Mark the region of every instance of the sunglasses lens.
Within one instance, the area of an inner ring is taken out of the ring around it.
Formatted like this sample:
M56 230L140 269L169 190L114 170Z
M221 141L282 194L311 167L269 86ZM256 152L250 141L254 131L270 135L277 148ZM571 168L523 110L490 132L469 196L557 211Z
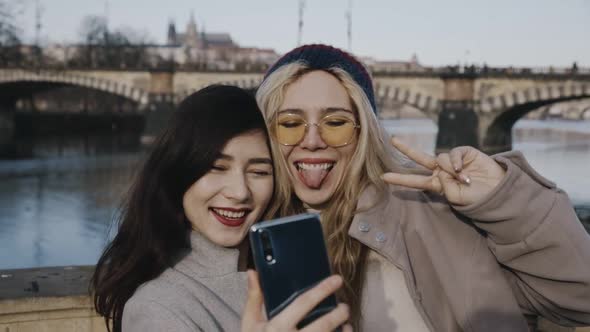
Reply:
M356 128L355 122L350 118L343 116L334 116L330 115L322 119L319 124L321 138L327 145L335 147L342 146L350 143ZM276 132L276 136L280 144L287 145L295 145L299 144L306 134L306 122L304 118L298 115L290 114L282 114L277 118Z
M299 143L303 138L305 134L306 128L304 119L297 115L287 114L279 116L277 122L276 135L279 143L286 145L295 145Z
M354 134L355 130L355 124L353 120L344 116L326 116L320 123L321 132L321 136L325 143L331 146L340 146L348 144L352 138Z

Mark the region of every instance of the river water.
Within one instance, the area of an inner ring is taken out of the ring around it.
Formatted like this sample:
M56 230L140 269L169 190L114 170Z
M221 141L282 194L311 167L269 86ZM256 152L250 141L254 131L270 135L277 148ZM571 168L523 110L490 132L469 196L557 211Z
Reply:
M46 137L22 141L19 145L20 158L0 161L0 269L94 264L108 240L114 233L112 220L116 215L118 206L131 181L143 156L137 135L95 136L88 137ZM574 203L590 205L590 122L520 120L514 128L514 148L522 151L535 169L553 181L568 192ZM388 120L383 122L388 131L397 135L411 145L429 152L433 152L437 128L433 122L425 119L409 120Z

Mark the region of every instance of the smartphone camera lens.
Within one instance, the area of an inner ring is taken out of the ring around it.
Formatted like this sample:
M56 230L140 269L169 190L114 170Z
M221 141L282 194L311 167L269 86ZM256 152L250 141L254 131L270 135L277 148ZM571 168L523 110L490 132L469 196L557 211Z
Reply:
M273 252L269 234L267 233L269 232L263 229L259 229L263 250L264 256L267 263L272 264L276 263L275 262L274 254Z

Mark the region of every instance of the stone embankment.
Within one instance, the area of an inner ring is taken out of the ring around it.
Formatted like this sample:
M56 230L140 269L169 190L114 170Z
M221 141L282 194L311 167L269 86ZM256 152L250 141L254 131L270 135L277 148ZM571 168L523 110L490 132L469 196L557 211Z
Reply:
M70 267L57 267L11 270L0 270L0 332L106 332L105 321L94 312L92 298L88 295L88 285L94 266L72 266ZM590 332L590 327L576 329L560 327L540 318L536 332Z
M106 332L105 321L94 312L92 300L88 294L88 285L94 266L74 266L70 267L57 267L13 270L0 270L0 332Z

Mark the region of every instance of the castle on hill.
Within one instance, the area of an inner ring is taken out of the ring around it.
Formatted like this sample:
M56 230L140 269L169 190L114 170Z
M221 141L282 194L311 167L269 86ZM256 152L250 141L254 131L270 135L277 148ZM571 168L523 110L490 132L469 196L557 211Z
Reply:
M241 46L233 40L230 34L225 32L217 33L206 32L204 25L200 30L194 18L192 12L184 32L178 31L174 22L172 21L168 24L166 44L164 48L168 50L168 56L174 59L177 63L184 64L192 64L203 65L211 69L231 70L248 69L253 66L261 68L267 67L276 61L279 56L273 49L253 47L245 47ZM163 49L158 53L166 53Z

